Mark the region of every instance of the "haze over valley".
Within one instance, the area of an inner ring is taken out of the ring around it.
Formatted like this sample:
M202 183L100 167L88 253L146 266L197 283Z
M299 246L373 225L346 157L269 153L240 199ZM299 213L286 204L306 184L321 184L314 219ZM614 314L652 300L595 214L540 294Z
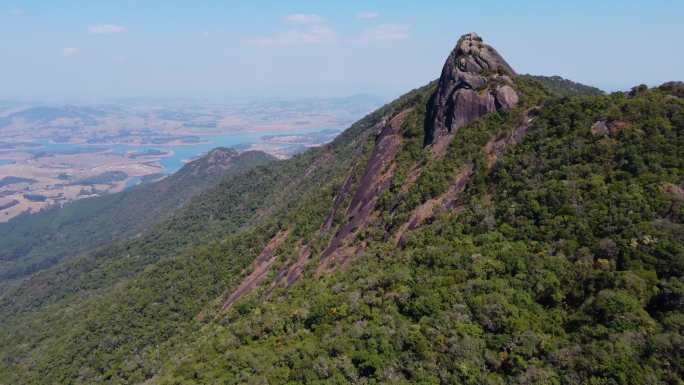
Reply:
M70 201L124 190L138 184L152 182L178 170L185 163L217 147L234 147L241 151L260 150L282 159L331 140L344 128L382 103L381 98L364 95L343 98L251 101L227 103L180 101L150 101L140 100L99 105L38 105L4 102L0 107L0 223L21 214L35 212L53 205L61 205Z

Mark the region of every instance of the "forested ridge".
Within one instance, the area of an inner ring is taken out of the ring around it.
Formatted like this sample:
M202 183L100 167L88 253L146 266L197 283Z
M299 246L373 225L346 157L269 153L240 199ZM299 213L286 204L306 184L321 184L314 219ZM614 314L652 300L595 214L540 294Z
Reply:
M0 239L0 280L15 280L50 267L65 258L109 242L138 233L168 217L194 195L216 184L224 177L241 174L252 168L269 163L276 158L262 152L251 151L240 154L235 149L217 148L199 159L190 162L174 174L157 182L141 184L123 192L79 200L61 207L55 207L33 214L26 214L6 223L0 224L0 231L3 235Z
M509 67L489 65L504 60L475 34L464 35L447 62L440 80L413 91L357 122L330 144L225 179L197 195L172 216L137 237L116 242L30 277L0 303L0 383L9 384L244 384L350 383L369 384L682 384L684 364L684 86L679 82L606 95L568 81L515 75ZM458 115L464 100L480 107L477 116ZM431 133L442 107L448 113L446 128ZM446 99L435 98L447 87Z
M631 94L546 100L525 140L505 155L492 170L474 175L454 210L442 212L428 224L408 234L399 248L394 246L385 221L380 220L362 236L367 249L348 270L296 284L278 300L261 301L258 291L226 314L218 313L195 332L191 343L166 365L152 383L343 383L586 384L679 384L684 372L682 327L684 290L683 205L682 186L684 103L661 91L638 88ZM479 135L498 133L513 113L488 116L460 130L451 146L475 141ZM445 190L436 174L433 193L423 184L418 202ZM605 119L613 129L605 133L592 133L591 126ZM430 164L434 170L449 170L459 165ZM399 200L413 199L412 192Z

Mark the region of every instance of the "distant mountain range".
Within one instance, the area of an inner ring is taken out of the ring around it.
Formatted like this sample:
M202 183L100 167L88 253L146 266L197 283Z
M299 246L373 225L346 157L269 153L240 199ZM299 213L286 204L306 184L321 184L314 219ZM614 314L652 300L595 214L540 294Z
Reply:
M78 105L40 104L0 104L0 178L24 178L33 182L0 186L0 222L87 197L120 191L156 175L175 172L187 161L204 154L214 147L232 147L266 152L279 158L287 158L310 147L328 142L347 125L382 104L379 99L365 94L339 98L246 101L227 103L176 100L158 101L142 100L137 103ZM276 140L286 134L289 140Z
M463 35L447 58L439 79L406 94L360 119L330 143L276 162L259 153L237 155L222 149L190 164L173 177L120 194L77 203L1 226L0 251L19 267L29 260L39 264L54 251L61 251L50 264L7 277L0 298L0 383L22 384L680 384L684 370L684 85L675 81L656 88L636 86L630 92L606 94L597 89L555 77L520 75L476 33Z

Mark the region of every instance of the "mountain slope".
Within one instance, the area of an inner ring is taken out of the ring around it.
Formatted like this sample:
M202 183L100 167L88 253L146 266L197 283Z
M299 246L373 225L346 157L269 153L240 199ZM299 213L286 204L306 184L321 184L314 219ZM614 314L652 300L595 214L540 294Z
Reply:
M26 215L0 225L0 233L4 234L0 241L0 280L19 278L52 265L67 255L74 255L93 247L137 232L167 217L194 195L217 183L222 177L240 174L254 167L267 164L276 159L262 152L251 151L240 154L232 149L218 148L199 159L189 163L176 173L158 182L140 185L123 192L77 201L62 208L54 208L32 215Z
M191 200L176 216L137 238L111 248L88 273L74 275L52 290L66 293L36 304L21 298L32 297L31 284L13 301L2 303L0 382L9 383L455 383L476 384L531 383L677 384L684 372L682 327L684 288L683 206L684 166L684 102L670 90L636 88L629 94L559 98L534 79L518 76L474 34L462 37L437 81L412 92L361 120L330 144L268 167L253 170L241 178L231 178Z
M187 340L193 343L171 360L152 383L232 383L255 382L397 383L613 383L618 384L677 383L684 372L681 328L684 265L682 193L678 191L684 179L681 155L684 103L654 89L637 95L548 101L535 118L523 142L507 151L491 169L476 167L462 194L450 206L438 208L427 225L410 230L397 249L381 220L364 238L365 252L349 268L315 280L315 274L264 302L258 291L226 314L219 313ZM492 116L459 129L447 157L501 124L502 116ZM441 172L459 168L446 158L430 167ZM427 202L449 191L441 187L418 200ZM592 132L592 126L606 118L608 132ZM393 214L403 211L400 202ZM394 202L406 201L410 194Z
M497 154L497 146L516 142L515 113L495 113L458 129L442 159L428 155L420 175L407 190L404 176L382 197L377 220L350 244L363 247L356 262L323 277L313 268L300 283L275 294L267 287L236 303L227 314L219 312L187 341L194 341L169 362L152 383L324 382L329 383L614 383L618 384L679 383L684 370L682 327L684 257L682 215L684 101L659 90L637 89L628 95L549 100L534 115L521 142ZM417 218L410 231L398 237L403 224Z
M240 269L253 258L253 254L284 215L292 213L301 205L326 204L336 184L341 182L336 178L369 149L365 144L376 129L375 125L396 106L391 105L383 108L357 123L329 145L311 150L290 160L251 170L245 175L225 179L217 186L195 197L173 217L134 239L107 247L59 267L33 276L9 297L0 302L3 327L0 332L8 364L0 379L9 383L31 381L54 381L57 371L46 374L44 380L37 379L45 347L58 349L61 353L49 353L53 360L68 356L99 361L98 367L109 366L130 358L130 350L154 352L160 343L191 326L198 311L219 294L237 278ZM128 343L110 355L82 355L83 349L97 351L99 343L120 332L127 335L110 338ZM147 360L143 365L116 375L119 381L129 382L158 365L155 360ZM144 324L156 327L113 326L140 316L146 312ZM72 380L79 377L67 367L75 368L77 364L65 362L58 371ZM26 369L14 365L34 354L36 365ZM303 209L302 221L317 213ZM183 313L177 313L180 300L183 304ZM38 349L34 342L39 340L43 348ZM83 313L92 315L84 320ZM325 215L320 208L317 215Z

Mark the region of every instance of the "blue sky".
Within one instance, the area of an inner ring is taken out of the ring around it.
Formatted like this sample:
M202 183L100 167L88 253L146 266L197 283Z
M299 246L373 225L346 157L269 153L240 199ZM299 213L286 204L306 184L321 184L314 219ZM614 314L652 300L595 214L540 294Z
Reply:
M499 51L519 73L557 74L609 90L624 89L639 83L654 85L669 80L684 80L684 0L625 1L412 1L280 1L98 0L1 0L0 11L0 99L101 100L123 97L177 97L232 98L338 96L367 92L392 97L437 78L446 57L461 34L475 30Z

